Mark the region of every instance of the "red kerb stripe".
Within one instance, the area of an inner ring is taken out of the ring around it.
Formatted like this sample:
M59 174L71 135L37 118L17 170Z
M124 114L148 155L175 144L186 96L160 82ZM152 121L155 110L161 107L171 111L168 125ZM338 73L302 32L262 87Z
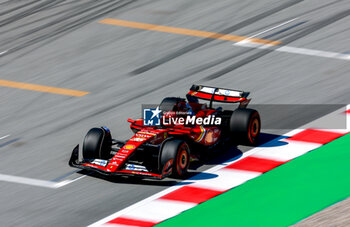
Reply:
M115 224L128 225L133 226L148 227L156 225L158 223L154 222L144 221L132 219L120 217L118 217L106 223L109 224Z
M285 163L285 162L266 159L249 156L245 158L226 167L224 168L232 169L236 169L250 171L257 172L261 172L263 173L268 171L280 165Z
M162 199L173 200L186 202L197 203L201 203L218 195L222 193L224 191L219 191L201 188L194 187L190 186L184 186L172 192L171 192L159 198Z
M325 144L334 140L339 137L345 135L342 133L332 132L319 130L313 129L307 129L287 139L288 140L306 142L310 142L314 143Z

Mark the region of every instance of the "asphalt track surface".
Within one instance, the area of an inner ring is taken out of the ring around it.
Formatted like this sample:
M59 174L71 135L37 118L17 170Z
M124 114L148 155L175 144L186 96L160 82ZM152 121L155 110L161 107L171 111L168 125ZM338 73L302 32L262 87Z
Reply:
M5 80L85 91L90 94L79 97L5 87L0 87L0 153L1 157L0 174L57 182L84 176L67 165L71 151L91 127L103 125L109 126L115 138L126 139L131 136L126 119L140 117L141 104L159 103L164 96L180 96L185 94L193 83L200 83L214 86L234 88L251 91L254 104L340 104L349 103L349 61L330 57L312 56L307 54L284 52L266 49L244 47L229 41L131 28L97 23L107 18L244 36L259 34L256 38L281 41L282 45L347 54L350 50L350 29L349 25L350 3L346 0L282 0L248 1L169 0L73 1L60 0L18 1L0 1L0 79ZM0 226L86 226L176 183L173 179L158 181L138 181L127 179L102 179L96 176L86 176L59 188L37 186L0 181ZM267 116L266 121L271 128L277 127L285 122L303 119L309 121L328 113L329 109L315 113L305 111L285 117ZM225 159L252 148L239 146L191 170L192 174L208 168ZM282 128L272 132L277 135L283 133ZM264 141L275 135L264 134Z

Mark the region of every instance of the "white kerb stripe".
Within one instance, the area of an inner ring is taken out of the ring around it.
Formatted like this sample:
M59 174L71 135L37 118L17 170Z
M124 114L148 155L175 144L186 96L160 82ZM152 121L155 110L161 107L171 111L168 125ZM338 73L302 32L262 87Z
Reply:
M155 222L159 222L174 216L180 213L197 205L196 203L191 203L178 201L166 200L157 199L152 201L126 213L121 216L122 217L138 220Z
M139 227L137 226L131 225L127 225L117 224L105 223L107 224L103 224L102 226L109 227Z
M271 147L261 147L255 148L257 152L252 155L251 157L255 157L269 159L279 161L287 161L291 160L308 152L321 146L320 144L312 143L298 142L292 141L284 142L283 140L279 142L282 144L279 146L276 144L274 147L271 143ZM283 143L287 143L284 146Z

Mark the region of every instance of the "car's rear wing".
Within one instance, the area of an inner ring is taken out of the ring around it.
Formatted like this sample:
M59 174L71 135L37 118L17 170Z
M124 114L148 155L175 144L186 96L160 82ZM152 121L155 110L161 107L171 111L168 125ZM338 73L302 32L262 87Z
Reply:
M209 100L210 102L210 108L211 106L213 101L219 102L232 103L240 103L240 106L244 107L249 103L250 99L246 99L250 93L251 92L246 92L242 91L223 88L212 87L208 86L198 85L192 85L187 95L193 96L200 99Z

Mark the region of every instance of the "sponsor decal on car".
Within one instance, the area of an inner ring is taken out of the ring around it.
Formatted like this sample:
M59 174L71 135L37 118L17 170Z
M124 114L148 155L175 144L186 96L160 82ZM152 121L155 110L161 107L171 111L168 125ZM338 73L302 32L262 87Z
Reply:
M157 135L155 133L143 131L141 131L137 133L137 136L142 136L147 137Z
M107 161L105 160L97 159L93 159L95 160L91 161L91 164L93 164L105 167L107 165Z
M129 145L126 145L122 148L129 150L131 150L135 148L135 145L131 144L127 144Z
M137 137L139 136L135 137L134 136L131 140L130 138L131 141L140 142L144 141L148 138L142 137Z
M126 164L125 170L135 171L148 172L149 172L145 166L138 165L132 164Z

